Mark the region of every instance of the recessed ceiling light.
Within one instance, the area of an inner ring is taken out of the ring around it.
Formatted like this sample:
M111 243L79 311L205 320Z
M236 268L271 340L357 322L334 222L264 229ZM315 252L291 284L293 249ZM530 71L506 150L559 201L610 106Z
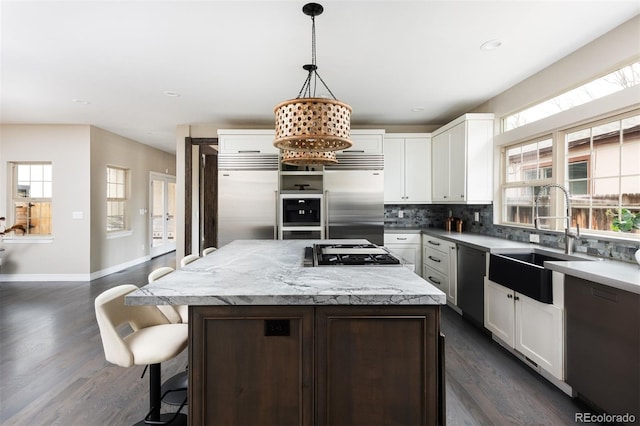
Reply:
M425 110L425 107L421 106L418 106L411 108L411 111L414 112L420 112Z
M90 103L90 102L85 100L79 99L73 99L72 102L77 103L83 105L89 105Z
M481 45L480 48L481 50L486 51L494 50L498 48L502 45L502 41L495 39L486 42Z
M180 93L172 91L165 91L163 92L166 96L171 97L179 97L180 95Z

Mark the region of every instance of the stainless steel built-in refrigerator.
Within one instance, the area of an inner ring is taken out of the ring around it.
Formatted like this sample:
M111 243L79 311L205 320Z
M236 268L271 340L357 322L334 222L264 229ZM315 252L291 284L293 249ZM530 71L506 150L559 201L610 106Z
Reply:
M384 159L383 155L345 154L338 154L339 164L325 167L323 183L326 222L325 235L326 239L364 238L375 244L384 245L384 178L383 171Z
M278 156L274 154L219 154L218 162L218 248L238 239L277 239L278 167Z

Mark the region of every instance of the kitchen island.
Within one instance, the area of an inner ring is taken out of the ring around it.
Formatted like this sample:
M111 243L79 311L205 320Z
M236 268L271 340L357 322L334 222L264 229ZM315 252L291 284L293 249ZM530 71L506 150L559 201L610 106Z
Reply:
M444 424L444 346L440 331L440 306L447 302L443 293L403 266L304 266L304 251L315 241L293 240L243 240L235 241L128 296L127 304L160 304L189 305L189 424ZM339 240L343 242L367 243L363 240Z

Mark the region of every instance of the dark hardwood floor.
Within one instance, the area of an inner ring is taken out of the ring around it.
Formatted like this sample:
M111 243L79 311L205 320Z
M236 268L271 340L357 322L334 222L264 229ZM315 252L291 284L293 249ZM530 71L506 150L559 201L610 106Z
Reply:
M124 283L145 284L149 271L161 266L175 266L175 254L168 254L118 273L89 282L0 282L0 425L74 425L82 426L105 425L129 425L141 420L148 408L148 377L140 378L143 367L121 368L105 361L95 317L93 301L104 290ZM485 335L449 308L443 308L441 329L446 335L447 421L449 425L506 425L515 424L558 425L574 423L574 413L590 411L580 403L570 398L528 368ZM186 350L173 360L163 364L163 378L186 368L187 356Z

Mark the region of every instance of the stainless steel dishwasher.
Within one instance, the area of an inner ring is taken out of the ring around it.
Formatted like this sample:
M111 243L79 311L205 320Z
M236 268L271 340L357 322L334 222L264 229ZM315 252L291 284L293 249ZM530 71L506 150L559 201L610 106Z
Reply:
M478 325L484 328L484 278L486 271L486 252L458 244L457 249L457 297L458 307L463 311L463 316L470 319Z

